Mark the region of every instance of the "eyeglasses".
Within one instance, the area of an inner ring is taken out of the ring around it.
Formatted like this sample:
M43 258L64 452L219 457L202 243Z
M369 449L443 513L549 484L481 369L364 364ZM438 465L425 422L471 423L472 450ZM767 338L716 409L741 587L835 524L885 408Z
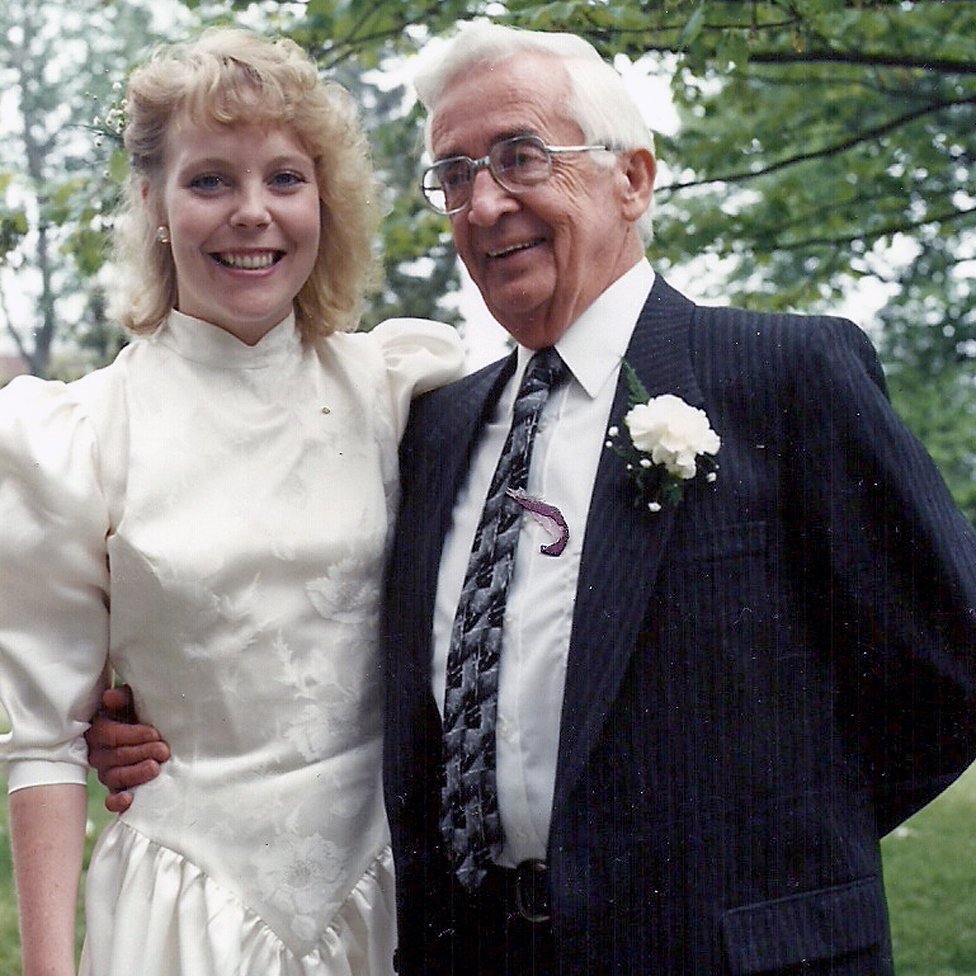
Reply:
M613 151L606 145L549 146L538 136L522 135L500 141L493 145L487 155L476 160L466 156L449 157L438 161L424 171L422 182L422 190L429 207L442 214L450 215L460 212L470 203L475 178L479 170L487 168L496 183L509 193L518 194L547 180L552 172L552 157L557 154L596 151Z

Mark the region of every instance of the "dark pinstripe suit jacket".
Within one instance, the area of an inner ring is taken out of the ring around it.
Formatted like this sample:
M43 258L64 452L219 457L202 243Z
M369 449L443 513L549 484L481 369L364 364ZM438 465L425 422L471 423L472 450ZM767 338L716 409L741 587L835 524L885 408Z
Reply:
M671 391L705 410L722 439L717 482L692 481L678 507L654 515L632 504L634 488L615 453L602 456L588 520L570 646L549 851L557 955L564 973L675 976L784 972L884 974L892 969L877 839L947 787L976 754L976 542L928 458L890 410L877 358L863 334L848 321L698 308L658 278L646 302L626 357L652 396ZM385 775L398 878L401 972L420 975L450 970L454 890L439 848L437 821L440 732L430 685L432 609L441 547L469 455L513 364L488 368L416 402L402 449L403 504L388 575L385 629L388 698ZM621 423L627 392L620 388L610 422Z

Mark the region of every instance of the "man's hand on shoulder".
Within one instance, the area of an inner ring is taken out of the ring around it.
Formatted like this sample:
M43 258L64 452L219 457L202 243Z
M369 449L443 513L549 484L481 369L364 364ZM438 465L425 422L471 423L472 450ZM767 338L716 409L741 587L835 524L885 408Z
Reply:
M99 780L109 791L104 804L111 813L122 813L131 805L133 797L130 790L159 776L160 764L170 759L170 749L153 726L139 724L134 712L131 689L124 686L107 690L102 697L102 704L85 736L89 751L89 763L96 770Z

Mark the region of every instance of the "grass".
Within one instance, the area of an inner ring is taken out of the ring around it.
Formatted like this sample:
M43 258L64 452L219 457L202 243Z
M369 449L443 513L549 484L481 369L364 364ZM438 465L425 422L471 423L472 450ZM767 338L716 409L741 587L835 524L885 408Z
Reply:
M953 787L884 840L883 853L897 972L899 976L976 976L976 768L975 764Z
M898 976L976 976L976 766L972 767L953 787L882 842L886 880ZM6 803L0 804L0 973L10 976L20 975L16 909L8 840ZM109 818L102 805L103 789L95 783L89 785L89 815L93 827L88 844L89 854L94 838ZM0 776L0 788L5 796L5 783ZM79 917L79 947L82 928Z

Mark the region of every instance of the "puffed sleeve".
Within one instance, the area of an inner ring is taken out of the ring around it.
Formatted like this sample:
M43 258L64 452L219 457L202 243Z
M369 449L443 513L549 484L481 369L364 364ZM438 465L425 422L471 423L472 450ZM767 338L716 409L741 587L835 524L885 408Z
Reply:
M456 329L446 324L422 319L398 318L384 321L375 327L370 334L380 345L391 394L393 420L398 440L404 430L412 398L453 381L462 375L464 359L463 347Z
M106 549L109 517L98 475L98 447L91 422L67 385L30 378L17 379L0 393L0 700L10 719L12 731L0 737L0 758L7 767L10 792L30 785L85 782L88 753L82 736L97 705L106 665L108 641L108 575Z

